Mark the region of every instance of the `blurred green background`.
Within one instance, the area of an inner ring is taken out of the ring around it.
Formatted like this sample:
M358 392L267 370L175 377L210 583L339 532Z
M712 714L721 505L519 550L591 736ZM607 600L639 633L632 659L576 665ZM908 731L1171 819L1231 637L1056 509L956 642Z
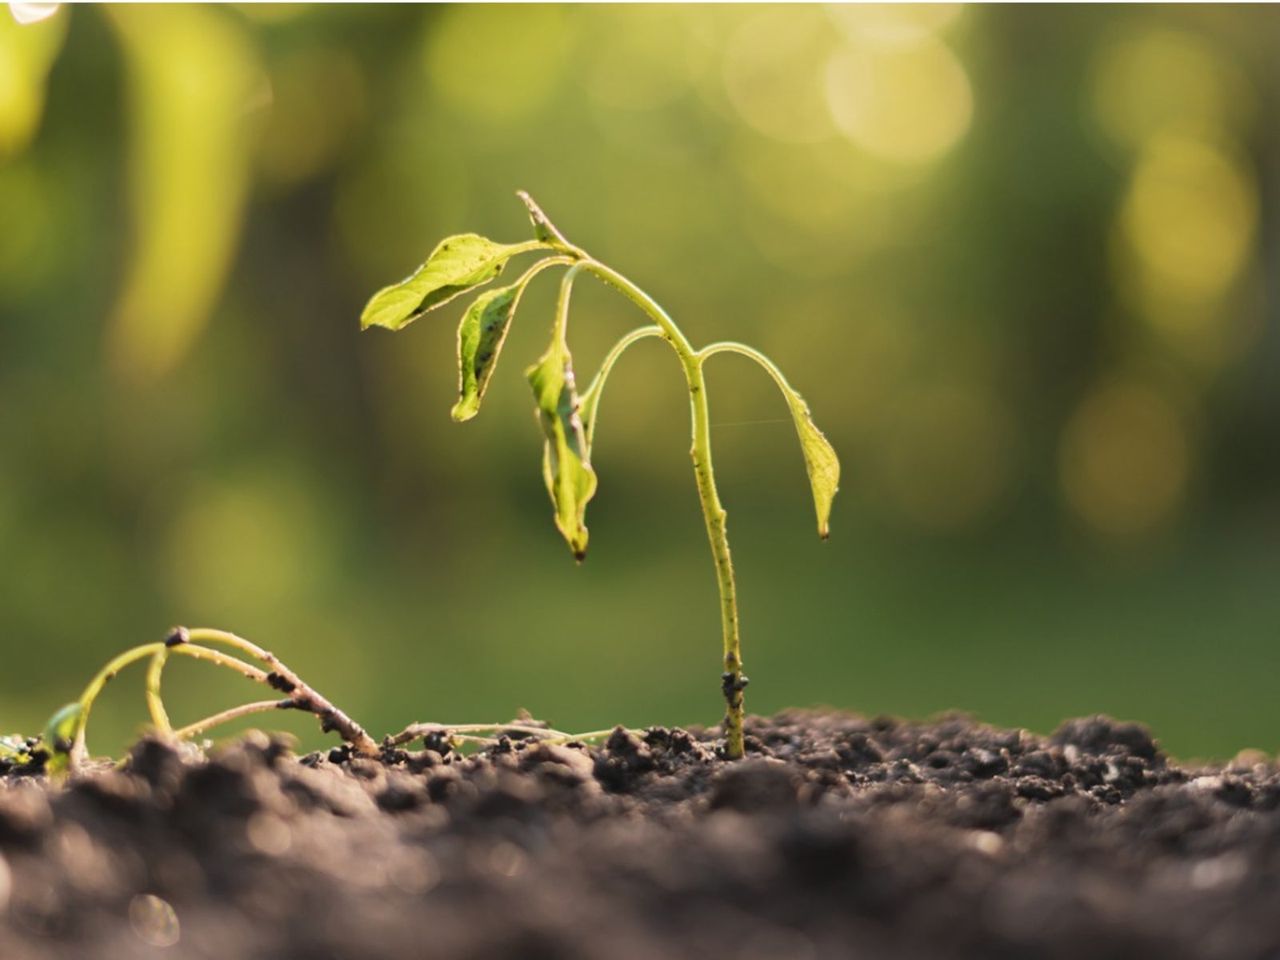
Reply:
M395 334L358 332L358 311L371 291L408 273L443 235L471 229L508 242L529 234L515 188L529 188L568 236L651 291L698 342L740 338L769 352L805 395L845 464L830 542L817 541L800 454L775 387L747 363L728 356L710 368L716 458L739 572L751 711L814 703L921 717L951 707L1045 732L1066 716L1102 711L1148 723L1175 754L1225 758L1244 746L1280 749L1280 168L1280 59L1271 9L1185 7L128 7L74 7L27 26L0 11L0 652L0 728L32 732L117 649L162 637L172 623L228 627L273 649L378 734L414 721L506 720L521 706L567 729L718 721L719 641L715 583L688 462L687 401L676 362L658 342L637 345L611 380L594 458L602 486L588 514L593 554L577 569L552 525L523 369L544 347L554 283L540 280L522 309L480 418L452 424L456 307ZM574 350L584 378L617 335L643 321L623 299L588 281L575 296ZM198 663L170 668L171 713L186 721L257 692ZM96 710L91 745L116 752L144 720L139 672L121 677ZM305 718L280 716L308 747L325 742Z

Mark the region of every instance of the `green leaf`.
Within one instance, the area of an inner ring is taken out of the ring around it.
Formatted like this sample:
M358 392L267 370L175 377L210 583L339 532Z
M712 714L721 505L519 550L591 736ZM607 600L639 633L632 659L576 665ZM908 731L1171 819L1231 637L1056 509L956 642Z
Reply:
M471 304L461 321L458 332L459 399L452 409L453 420L460 422L471 419L478 411L526 282L521 282L506 287L484 292Z
M597 480L589 461L589 451L579 410L580 402L576 389L571 356L562 337L558 336L543 357L526 371L537 401L537 414L545 436L543 467L544 479L553 504L556 524L578 562L586 556L588 532L584 522L586 505L595 493Z
M68 765L72 748L79 733L84 711L83 704L76 702L60 708L49 720L42 735L42 742L49 755L45 770L51 772L57 772L65 769Z
M784 392L794 420L802 449L815 505L819 535L823 539L829 538L829 518L833 499L838 489L840 465L833 447L814 423L808 406L800 394L788 387L784 387Z
M444 239L433 251L422 266L406 280L378 291L369 301L361 315L361 329L378 326L393 330L401 329L425 313L474 288L488 282L498 275L512 256L541 247L539 243L508 245L498 244L476 234L461 234Z

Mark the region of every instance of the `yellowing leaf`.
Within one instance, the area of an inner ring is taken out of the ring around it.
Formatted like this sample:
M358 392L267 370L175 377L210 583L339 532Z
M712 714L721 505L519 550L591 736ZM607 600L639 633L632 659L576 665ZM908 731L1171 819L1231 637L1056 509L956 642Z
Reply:
M833 499L838 490L840 465L833 447L814 423L808 406L801 395L792 388L777 366L762 353L741 343L724 342L710 345L702 351L704 357L723 352L735 353L752 359L769 373L785 397L796 427L804 458L814 501L819 535L825 540L829 535L829 519Z
M491 280L500 273L508 259L517 254L540 247L538 243L511 245L498 244L476 234L460 234L445 239L435 248L422 266L406 280L378 291L369 301L361 315L361 329L378 326L393 330L401 329L423 314L474 288Z
M814 423L808 406L799 393L789 389L784 390L795 424L801 445L815 505L819 535L825 540L829 535L829 518L833 499L838 489L840 465L833 447Z
M571 357L564 340L558 337L540 361L525 371L536 397L538 418L545 435L543 467L544 479L553 504L556 525L578 561L585 557L589 532L584 522L586 505L595 493L597 480L589 461L589 451L579 410L579 399L576 389Z

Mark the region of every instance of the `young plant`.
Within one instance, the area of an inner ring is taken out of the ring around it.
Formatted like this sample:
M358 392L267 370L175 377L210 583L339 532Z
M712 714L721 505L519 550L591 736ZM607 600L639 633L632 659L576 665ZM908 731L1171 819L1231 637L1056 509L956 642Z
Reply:
M219 629L176 627L162 641L135 646L114 657L93 676L78 700L57 710L38 737L0 736L0 772L45 773L55 776L79 770L87 759L86 730L92 707L109 681L133 662L147 661L145 696L154 733L180 742L228 722L258 713L282 709L307 711L318 718L322 731L340 734L348 752L367 757L386 757L416 739L441 752L472 746L495 746L506 738L552 743L587 742L611 735L611 729L578 734L564 733L524 717L509 723L415 723L378 743L359 724L314 689L272 653L235 634ZM240 704L179 728L172 727L161 693L162 674L171 655L187 656L219 666L285 695L281 697ZM229 647L242 657L226 653L210 645ZM245 660L259 661L261 668Z
M44 769L53 774L80 766L87 755L86 732L91 709L105 686L119 671L136 662L147 659L146 698L153 726L159 734L185 739L232 720L268 710L293 709L313 713L320 721L322 730L337 732L356 753L376 757L381 749L362 727L311 687L270 652L228 631L205 628L191 629L177 627L162 641L135 646L113 658L91 679L79 699L54 713L40 739L39 748L45 755ZM172 727L160 693L163 668L171 655L181 655L216 664L285 695L281 698L253 702L234 707L178 729ZM214 649L210 644L229 647L264 665L265 670L221 650Z
M552 267L564 267L549 348L526 372L536 399L536 412L545 437L542 473L553 505L555 523L578 561L585 557L588 540L584 509L596 492L597 478L590 461L601 395L613 366L629 345L648 337L660 337L672 347L684 372L691 403L693 469L719 585L723 641L722 693L727 705L723 725L727 757L743 756L744 689L749 681L743 674L734 574L726 531L726 513L719 498L714 477L704 365L711 356L732 352L752 359L772 377L787 402L799 436L816 509L819 536L827 538L830 507L838 486L839 462L832 447L813 422L807 404L767 356L739 342L718 342L696 350L670 316L633 282L566 240L527 193L519 192L532 220L534 240L504 245L475 234L460 234L442 240L412 277L376 292L363 311L360 326L400 330L429 312L496 279L513 258L530 252L540 256L515 282L482 291L465 311L458 331L459 397L451 415L462 422L476 416L523 292L536 275ZM567 335L571 291L578 276L589 273L621 292L653 321L621 338L607 355L587 389L578 391Z

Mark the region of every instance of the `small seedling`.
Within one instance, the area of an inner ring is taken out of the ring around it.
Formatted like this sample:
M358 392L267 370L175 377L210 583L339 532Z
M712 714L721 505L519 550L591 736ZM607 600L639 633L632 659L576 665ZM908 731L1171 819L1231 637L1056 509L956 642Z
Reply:
M433 310L496 279L513 258L531 252L540 256L514 283L483 291L465 311L458 332L459 398L451 413L456 421L467 421L477 413L523 293L536 275L551 267L564 267L549 348L526 372L536 399L536 413L544 434L543 476L553 505L555 523L578 561L585 557L588 540L584 509L596 492L597 478L590 461L601 396L610 371L628 346L648 337L660 337L672 347L684 372L691 403L693 468L719 585L723 639L722 693L727 705L723 726L726 756L737 759L743 755L744 689L748 682L743 673L734 575L726 531L726 514L718 496L712 462L708 400L703 368L708 357L733 352L751 359L765 369L783 393L798 432L815 503L819 536L827 538L830 507L838 486L839 464L834 450L812 420L808 406L775 365L759 351L737 342L718 342L696 350L670 316L633 282L566 240L527 193L520 192L533 224L534 240L504 245L475 234L458 234L442 241L413 275L374 294L361 315L361 328L378 327L398 331ZM570 297L574 281L584 273L592 274L624 295L648 315L653 324L627 333L609 352L587 389L578 391L567 336Z
M235 634L219 629L175 627L163 641L134 646L113 658L94 675L78 700L57 710L38 737L0 737L0 772L47 773L56 777L82 768L87 757L86 733L92 707L109 681L130 664L147 660L145 695L153 730L159 736L178 741L188 740L222 724L270 710L302 710L318 717L322 731L337 733L345 743L345 753L371 757L385 756L416 739L439 750L456 750L471 746L495 746L503 737L549 743L587 742L610 735L611 729L572 735L523 718L511 723L467 724L416 723L378 743L357 722L315 690L271 652ZM179 728L172 725L162 697L161 687L164 668L171 655L182 655L222 667L284 695L280 697L240 704ZM215 649L213 645L232 648L239 656Z
M158 733L184 740L223 723L268 710L285 709L301 710L316 715L324 731L336 731L358 754L377 755L381 749L362 727L306 683L270 652L228 631L206 628L190 629L177 627L162 641L135 646L114 657L92 678L78 700L59 709L48 722L36 748L45 754L44 770L54 773L80 766L87 755L86 730L93 705L108 682L127 666L147 659L146 697L152 725ZM171 655L187 656L232 670L249 680L283 693L282 697L239 705L178 729L173 729L161 695L161 683L164 666ZM212 644L229 647L268 668L264 670L238 657L214 648Z

